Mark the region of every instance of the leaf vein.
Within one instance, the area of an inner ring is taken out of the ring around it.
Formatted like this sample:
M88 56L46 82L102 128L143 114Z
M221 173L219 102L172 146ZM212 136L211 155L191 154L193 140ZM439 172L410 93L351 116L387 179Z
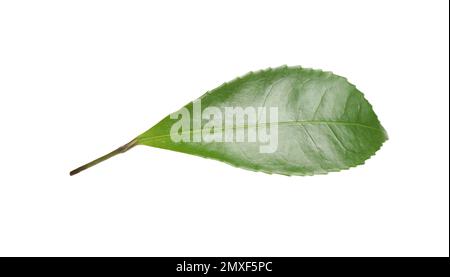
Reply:
M232 130L240 129L255 128L259 128L259 126L277 124L280 126L301 125L318 125L322 124L329 125L329 124L334 125L351 126L364 128L369 129L380 132L383 132L383 130L361 123L354 122L334 121L312 120L314 121L302 121L297 120L293 121L284 121L280 122L264 123L252 125L232 126L225 126L216 130L223 131L229 129L234 129ZM145 138L146 137L139 138L140 142L146 142L160 139L170 137L170 134L165 134L163 135L153 136ZM186 132L182 132L181 134L187 134L185 133L192 134L201 133L202 129L197 130L190 130Z

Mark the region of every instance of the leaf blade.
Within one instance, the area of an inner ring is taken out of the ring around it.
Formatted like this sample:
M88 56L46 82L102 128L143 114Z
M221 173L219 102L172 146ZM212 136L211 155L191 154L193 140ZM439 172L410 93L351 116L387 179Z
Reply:
M278 107L280 111L278 125L279 131L279 148L274 155L263 155L256 150L260 144L242 143L229 143L173 142L170 138L170 128L176 121L168 116L137 138L139 144L161 148L218 160L245 169L287 175L312 175L347 169L361 164L376 152L387 139L387 135L370 104L359 90L342 77L326 72L298 67L282 67L251 73L222 85L199 98L202 102L202 110L208 107L224 108L229 107ZM184 107L192 114L194 109L192 101ZM232 127L247 129L253 126L240 125ZM194 128L191 133L202 131Z

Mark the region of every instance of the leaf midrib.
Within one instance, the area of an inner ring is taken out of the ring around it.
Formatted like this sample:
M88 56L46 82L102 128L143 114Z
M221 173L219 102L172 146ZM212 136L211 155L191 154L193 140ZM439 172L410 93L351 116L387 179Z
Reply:
M381 129L377 128L364 124L356 122L334 121L325 121L321 120L309 121L303 121L286 121L267 123L262 123L253 125L249 125L235 126L231 127L225 126L218 130L223 131L228 127L234 130L239 129L254 128L265 125L270 125L274 124L283 125L307 125L305 124L316 125L323 124L330 125L334 125L355 126L373 130L380 132L385 132ZM170 134L166 134L164 135L154 136L146 138L138 138L140 143L152 141L157 140L163 138L170 137ZM187 134L185 133L192 134L197 133L202 131L204 129L196 129L194 130L190 130L187 132L183 132L180 134Z

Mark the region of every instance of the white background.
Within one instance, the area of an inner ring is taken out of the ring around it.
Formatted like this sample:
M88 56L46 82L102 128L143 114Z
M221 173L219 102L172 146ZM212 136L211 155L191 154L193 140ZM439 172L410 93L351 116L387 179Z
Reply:
M242 1L1 1L0 8L0 115L1 120L0 181L0 255L5 256L326 256L449 256L449 72L448 1ZM324 69L346 77L365 93L391 138L365 165L342 172L310 177L289 177L250 172L218 162L184 154L141 146L78 175L69 178L70 170L125 143L185 104L224 82L251 71L285 64Z

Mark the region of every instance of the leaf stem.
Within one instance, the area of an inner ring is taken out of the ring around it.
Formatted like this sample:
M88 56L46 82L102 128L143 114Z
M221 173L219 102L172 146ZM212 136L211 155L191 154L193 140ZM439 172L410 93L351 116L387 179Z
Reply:
M133 140L126 144L107 154L88 163L75 169L70 172L70 176L72 176L95 165L117 155L125 152L137 145L138 143L137 139L133 139Z

